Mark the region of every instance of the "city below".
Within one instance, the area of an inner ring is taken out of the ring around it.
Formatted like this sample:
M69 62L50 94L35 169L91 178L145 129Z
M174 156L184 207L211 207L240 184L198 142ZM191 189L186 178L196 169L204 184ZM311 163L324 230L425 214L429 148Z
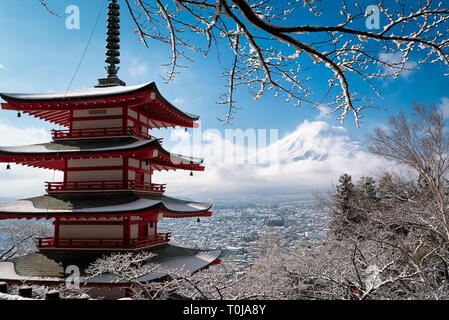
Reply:
M223 251L222 259L232 265L237 269L243 269L251 265L258 254L258 243L264 233L272 232L279 235L283 245L292 246L304 239L312 240L325 239L327 234L328 215L318 208L316 199L311 194L298 194L300 195L268 196L249 196L244 199L238 198L214 199L213 217L201 218L199 222L197 218L172 219L163 219L157 228L161 232L172 232L172 244L177 244L188 247L210 249L218 248Z

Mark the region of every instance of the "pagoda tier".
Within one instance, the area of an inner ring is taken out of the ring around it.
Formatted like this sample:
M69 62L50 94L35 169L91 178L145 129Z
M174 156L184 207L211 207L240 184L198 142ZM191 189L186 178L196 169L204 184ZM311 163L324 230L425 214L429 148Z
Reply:
M137 128L141 133L153 128L184 127L195 127L199 125L194 121L199 120L199 116L187 113L180 110L167 101L160 93L155 83L151 82L146 84L126 87L120 86L94 88L58 93L47 93L25 94L18 93L10 94L6 93L0 94L1 98L7 102L2 104L3 110L13 110L26 113L38 118L75 130L97 129L104 128L126 128L130 127ZM124 135L120 131L117 135ZM101 123L101 127L97 126Z
M201 166L203 159L171 153L163 148L159 139L141 140L131 137L113 139L93 140L61 141L22 146L6 147L0 147L0 162L15 163L34 167L70 171L89 171L96 170L100 172L104 170L132 170L137 171L141 170L152 171L174 170L179 169L194 171L204 171L204 166Z
M20 200L0 202L0 220L5 219L32 219L75 218L73 219L86 218L98 219L107 218L120 218L130 216L151 216L155 218L160 214L164 217L176 218L189 217L210 216L212 204L181 200L161 195L152 195L130 192L123 192L118 194L112 193L88 194L62 194L46 195Z
M212 204L187 201L162 196L146 195L127 192L116 194L105 193L97 194L77 194L49 195L14 201L0 203L0 219L54 219L54 234L50 237L38 238L36 243L39 250L81 250L85 251L124 250L141 250L168 244L170 237L170 233L158 233L157 224L163 217L176 218L211 216L210 208Z

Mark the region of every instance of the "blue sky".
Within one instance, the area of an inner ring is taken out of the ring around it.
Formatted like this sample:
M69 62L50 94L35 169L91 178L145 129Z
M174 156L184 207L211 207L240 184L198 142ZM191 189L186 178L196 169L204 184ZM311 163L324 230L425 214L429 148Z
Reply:
M32 92L65 91L74 73L93 28L102 0L47 0L48 5L62 16L54 17L41 7L38 0L9 0L0 2L0 32L2 43L0 54L0 92ZM215 118L224 116L227 107L214 103L225 89L226 79L220 76L226 66L219 63L213 53L208 57L193 55L194 63L185 62L189 69L183 69L174 81L167 84L161 78L165 70L161 65L170 61L170 49L154 41L149 41L150 49L146 49L133 32L135 28L128 12L121 2L121 60L119 77L129 85L155 81L164 96L185 111L201 115L202 129L213 128L224 130L223 124ZM373 131L375 127L385 124L389 116L395 114L400 110L410 110L413 102L441 104L443 98L448 96L449 78L443 76L443 65L421 65L418 70L400 78L383 80L380 84L384 99L377 99L372 91L367 93L374 98L375 103L386 110L368 110L364 112L360 130L356 128L350 114L343 125L351 140L363 142L365 134ZM336 126L341 124L333 117L319 117L320 111L308 105L297 108L281 99L274 98L270 93L256 102L244 88L240 88L236 98L241 109L235 114L234 128L278 129L280 138L293 131L306 120L311 121L320 120ZM90 45L70 90L94 87L98 78L105 77L104 62L106 20L106 8L104 8ZM30 117L17 118L14 112L2 111L0 122L20 128L39 127L49 130L53 126ZM78 30L69 30L65 27L66 15L65 8L75 3L80 9L82 27ZM316 73L310 84L315 92L323 92L327 89L328 79L324 74ZM338 23L340 18L326 15L319 18L305 17L301 22L313 24L324 23ZM336 6L337 1L326 1L327 5ZM333 7L327 12L335 12Z
M62 16L58 18L50 15L40 6L38 1L11 0L0 2L0 30L3 45L0 54L0 63L7 69L0 69L0 87L3 92L65 91L76 68L93 27L101 1L81 0L77 1L69 0L48 1L48 5ZM208 127L221 128L222 124L215 118L225 115L226 107L214 104L227 81L220 75L226 65L220 65L213 54L205 59L200 55L193 56L195 60L174 81L166 85L161 78L163 71L161 64L169 62L169 49L156 42L150 42L150 50L146 49L132 32L135 28L126 9L122 5L121 40L121 64L120 77L130 85L151 81L156 81L162 92L169 100L177 102L180 107L187 111L200 114L203 126ZM402 77L392 80L386 80L381 87L384 100L375 99L378 105L389 109L388 113L375 110L365 111L361 129L356 129L350 115L344 125L354 138L360 137L400 109L408 109L413 101L439 103L449 83L449 79L442 76L441 65L430 66L426 65L406 78ZM279 128L281 136L292 130L305 119L314 119L319 115L319 111L307 105L296 108L280 99L275 99L269 93L260 101L254 101L243 87L238 91L237 100L241 108L236 115L235 126L243 129L250 128ZM78 89L94 86L97 78L104 76L104 57L106 8L104 8L100 21L95 31L92 42L74 81L70 89ZM65 29L65 21L68 16L65 12L66 7L74 3L79 6L81 14L81 27L78 31ZM327 89L327 78L318 76L312 79L312 89L318 93ZM324 16L319 18L308 17L308 23L318 23L324 20L338 22L339 17ZM5 113L1 117L13 121L12 116ZM31 119L23 119L22 124L30 124ZM332 116L328 121L338 124Z

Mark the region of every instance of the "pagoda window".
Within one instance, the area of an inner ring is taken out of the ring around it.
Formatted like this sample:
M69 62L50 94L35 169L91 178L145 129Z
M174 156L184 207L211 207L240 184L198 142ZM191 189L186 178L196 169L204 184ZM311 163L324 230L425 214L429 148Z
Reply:
M128 163L129 167L140 168L140 161L135 159L129 158Z
M95 120L97 119L81 120L75 120L76 118L73 120L71 128L74 129L86 129L107 128L113 128L122 127L123 122L121 116L120 118L112 119L103 119Z
M123 108L109 108L107 109L89 109L73 110L73 117L92 117L108 115L122 115L123 113Z
M107 109L92 109L94 110L89 110L88 114L91 115L102 115L107 113Z
M130 239L135 239L139 237L139 225L137 224L131 224L130 227Z
M148 162L146 161L142 161L141 164L141 168L144 170L151 170L151 166L148 160Z
M138 119L138 115L137 112L136 112L132 110L128 110L128 115L133 118L136 119Z
M155 223L151 222L150 223L148 226L148 235L149 237L157 235L156 234L156 232Z
M148 122L148 118L143 115L140 115L139 120L144 123L148 123L147 120Z

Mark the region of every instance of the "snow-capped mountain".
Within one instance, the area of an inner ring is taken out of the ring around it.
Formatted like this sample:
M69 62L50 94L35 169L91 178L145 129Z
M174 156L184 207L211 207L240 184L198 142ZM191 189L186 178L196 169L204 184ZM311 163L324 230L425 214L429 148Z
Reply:
M173 184L164 172L164 178L167 183L167 191L185 194L187 184L194 194L203 193L211 194L216 193L290 193L300 191L310 191L320 189L328 189L344 173L350 173L355 180L361 175L375 175L382 169L388 168L390 164L366 152L357 141L352 141L348 136L345 128L331 125L322 121L304 121L292 132L264 148L247 150L247 157L231 163L224 161L214 161L206 164L206 170L191 177L187 175L183 177L179 175L173 176ZM221 139L217 136L212 144L208 145L213 151L209 155L215 155L222 144L224 152L227 156L231 149L241 150L242 146L238 145L230 146L228 140ZM208 159L208 155L204 153L205 158Z
M330 157L353 157L356 152L360 151L360 147L357 142L351 141L346 134L346 130L342 127L338 127L330 125L326 122L320 121L309 122L306 120L292 132L287 135L270 146L265 150L260 153L272 156L277 153L279 163L284 165L293 162L300 162L305 160L314 161L325 161Z

